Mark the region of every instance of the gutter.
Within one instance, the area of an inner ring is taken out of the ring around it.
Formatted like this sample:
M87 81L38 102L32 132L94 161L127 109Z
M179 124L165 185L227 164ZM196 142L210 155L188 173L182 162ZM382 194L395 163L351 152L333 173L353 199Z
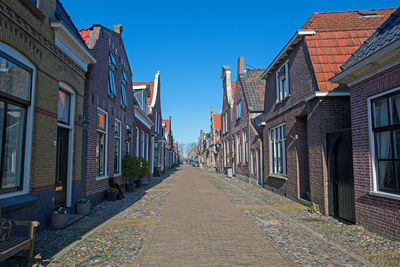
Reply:
M346 91L341 92L323 91L315 91L314 93L309 96L305 98L305 102L307 102L315 98L328 97L339 97L350 96L350 92L346 92Z
M298 43L305 36L315 35L317 33L313 30L301 30L301 29L296 32L285 46L279 53L272 62L266 69L261 76L261 79L266 79L269 73L272 72L273 68L287 55L288 50Z

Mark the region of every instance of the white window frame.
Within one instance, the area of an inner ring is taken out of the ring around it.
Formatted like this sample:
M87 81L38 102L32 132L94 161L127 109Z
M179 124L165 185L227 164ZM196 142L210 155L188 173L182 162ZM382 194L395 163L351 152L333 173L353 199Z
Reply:
M251 161L252 169L252 173L255 174L257 173L257 155L256 150L252 150L251 153Z
M247 128L243 130L243 135L242 133L243 139L243 150L244 162L247 163L248 163L248 143Z
M97 143L97 132L99 131L105 134L105 143L104 150L105 148L104 155L105 158L104 163L104 175L97 176L97 169L96 172L96 180L99 180L108 178L108 122L109 124L108 112L98 107L97 109L97 113L103 113L105 116L105 121L106 119L105 126L105 131L102 131L97 128L97 122L96 125L96 145Z
M271 128L270 127L269 134L269 140L270 162L270 174L274 174L283 176L287 177L287 168L286 149L286 130L281 139L277 139L276 136L276 130L284 127L284 125L286 129L286 124L284 123ZM281 141L282 149L282 172L278 172L278 156L277 154L278 152L276 148L276 144L279 144ZM274 147L273 151L272 147Z
M149 161L149 138L147 132L146 135L146 160Z
M114 54L111 50L109 50L108 61L109 59L108 70L108 93L111 97L115 98L117 94L116 83L116 77L117 67L116 58ZM110 69L113 73L113 81L110 77ZM115 65L113 61L112 63L111 57L112 56L115 62ZM113 83L113 87L109 84L112 82ZM110 89L110 85L111 87L111 92Z
M276 79L276 102L280 102L282 101L289 96L290 92L289 83L289 60L288 60L276 71L275 75ZM281 68L285 68L285 78L283 86L284 88L281 87L282 83L281 82L282 79L279 76L279 72L283 69Z
M145 138L144 131L141 131L141 156L144 160L144 147L145 149L144 142Z
M119 136L116 136L115 133L115 128L114 131L114 143L118 137L119 139L119 158L118 162L119 166L118 165L119 172L113 174L116 175L121 175L122 173L122 139L122 122L120 120L116 119L115 118L115 122L118 123L119 123L120 127ZM115 144L114 147L115 149ZM115 154L115 151L114 152Z
M236 137L237 143L236 141L237 145L236 143L237 149L237 163L240 163L242 160L242 153L241 149L242 151L241 142L241 137L240 132L237 132Z
M140 138L140 132L138 127L136 127L136 155L137 159L139 156L139 152Z
M242 102L240 99L237 103L237 117L236 117L237 119L241 118L242 114Z
M370 154L371 162L372 184L372 188L369 194L372 195L391 199L400 200L400 195L393 193L383 191L379 191L379 184L377 172L376 160L375 141L373 129L372 125L373 121L372 116L372 102L377 98L396 92L400 91L400 87L397 87L390 90L381 93L367 98L368 112L368 128L369 132Z

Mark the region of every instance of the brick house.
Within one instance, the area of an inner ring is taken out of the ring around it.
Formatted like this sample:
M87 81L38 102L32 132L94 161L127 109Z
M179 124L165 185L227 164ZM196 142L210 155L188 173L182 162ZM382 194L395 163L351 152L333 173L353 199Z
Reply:
M232 167L236 166L232 164L233 160L234 142L235 139L231 136L231 131L230 131L232 123L232 112L234 101L236 86L236 82L231 82L231 70L230 66L224 65L222 67L221 78L223 82L223 99L221 115L222 130L221 135L221 139L223 159L223 169L226 169L228 167Z
M210 118L210 134L209 155L209 162L208 167L214 169L219 169L221 168L220 163L221 163L219 150L220 150L220 142L221 120L221 115L219 114L214 114L213 111L213 107L211 107Z
M81 35L92 52L97 62L89 66L84 95L84 115L87 121L87 126L84 135L84 144L83 144L85 159L84 165L85 191L86 196L96 205L104 200L106 191L109 187L109 179L113 179L121 184L127 182L122 179L122 160L125 154L132 154L133 148L134 107L132 101L133 96L130 87L132 80L132 75L122 37L122 25L114 26L114 31L101 25L94 25L89 28L80 30Z
M397 150L397 130L400 126L399 116L400 106L400 12L400 7L386 20L342 66L342 71L330 80L350 87L351 120L352 124L354 182L355 200L356 222L392 237L400 239L400 174L397 165L399 154Z
M262 77L266 80L264 110L264 182L266 187L293 199L311 201L318 204L322 214L338 216L349 221L354 221L354 207L352 181L350 118L349 92L346 87L328 81L339 68L352 54L376 29L392 13L393 9L374 10L379 16L369 16L368 12L354 11L342 12L314 13L300 29L292 37L267 68ZM337 176L346 177L341 183L336 183Z
M87 65L95 61L60 1L47 1L9 0L0 2L0 12L1 16L0 33L0 137L2 141L0 168L0 195L3 217L21 220L37 220L41 223L40 229L47 227L54 208L59 206L70 207L73 212L76 201L81 197L81 156L84 82Z
M135 124L134 132L135 144L135 153L136 157L139 157L144 159L150 163L152 160L153 156L150 144L152 133L152 129L154 125L153 121L148 115L148 111L149 107L148 104L148 100L151 96L150 90L150 86L148 84L136 85L133 83L132 87L134 94L133 100L134 98Z
M172 167L173 161L174 151L174 147L173 145L174 141L171 123L171 117L170 115L168 120L162 120L162 124L164 136L164 147L163 151L164 155L163 154L164 164L164 171L167 170Z
M162 116L161 107L161 103L160 72L158 71L155 76L154 82L134 82L132 86L147 86L150 93L147 100L147 113L151 120L153 124L151 131L151 136L150 145L151 155L153 155L150 159L150 173L152 177L155 174L159 176L161 172L162 153L160 147L162 144L162 124L161 120Z
M234 156L235 160L235 177L254 184L258 184L262 185L262 162L261 158L262 152L262 134L257 130L258 125L254 123L261 123L263 114L264 104L264 100L265 80L261 80L261 76L266 69L244 69L244 57L240 56L238 60L236 88L234 98L234 102L232 112L231 126L230 130L235 142Z

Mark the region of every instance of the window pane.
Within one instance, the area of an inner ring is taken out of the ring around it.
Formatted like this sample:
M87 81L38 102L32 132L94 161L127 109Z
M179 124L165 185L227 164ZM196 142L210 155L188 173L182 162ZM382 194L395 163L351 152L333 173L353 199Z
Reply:
M109 55L109 63L115 66L116 66L116 63L115 58L113 54L113 53L110 52Z
M127 106L128 105L127 101L126 92L126 87L124 83L122 83L121 86L121 103L123 106Z
M109 93L114 94L112 95L116 95L115 82L115 76L114 69L113 71L110 67L109 72Z
M58 121L61 122L68 124L69 124L70 110L70 95L66 93L63 91L59 90L58 103Z
M22 99L28 101L30 100L31 78L31 72L15 64L4 57L0 54L0 91L1 91L14 96Z
M381 159L390 159L392 158L391 143L391 132L389 131L385 131L387 132L382 132L376 133L377 145L378 158Z
M390 101L391 105L390 106L391 111L390 112L391 122L392 126L394 124L400 124L400 94L399 94L391 97L389 101Z
M374 127L388 126L388 113L387 100L386 98L381 100L373 102L373 109L374 123Z
M379 187L385 189L395 189L395 180L394 182L395 176L394 178L393 162L391 161L379 161L378 164Z
M105 118L105 114L98 112L98 129L105 131L105 127L106 123Z
M25 120L26 112L23 108L9 104L8 105L6 116L7 122L6 121L5 138L6 138L5 142L3 162L2 179L2 189L16 187L20 186L22 171L22 165L23 159L22 155L23 149L24 132L25 128Z
M393 133L393 139L394 153L394 157L392 158L399 159L400 157L400 130L395 130Z
M114 129L115 135L116 137L120 137L120 124L121 126L120 122L116 121L114 124Z
M105 149L105 143L104 133L98 132L97 135L96 154L96 162L97 172L97 176L104 175L105 173Z
M120 150L120 139L118 138L115 139L114 148L114 173L118 173L120 172L119 168Z
M0 101L0 159L2 158L3 148L2 148L4 132L4 121L5 107L5 103Z

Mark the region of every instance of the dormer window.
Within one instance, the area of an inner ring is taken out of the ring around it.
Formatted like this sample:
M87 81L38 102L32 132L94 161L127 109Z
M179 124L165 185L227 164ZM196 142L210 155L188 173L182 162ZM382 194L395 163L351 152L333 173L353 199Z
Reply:
M147 114L147 95L145 90L143 89L136 89L134 92L136 98L139 104L143 111Z
M239 119L241 117L242 113L242 105L241 101L242 100L238 101L237 106L237 119Z
M112 52L110 50L109 55L109 63L108 84L109 95L113 97L115 97L117 93L116 92L115 80L116 66L116 61L114 56Z
M287 97L289 96L289 77L288 62L286 62L276 73L276 88L277 102L279 102L283 100Z
M121 104L123 107L127 107L128 106L126 92L126 88L128 83L126 74L124 70L122 70L121 85Z

